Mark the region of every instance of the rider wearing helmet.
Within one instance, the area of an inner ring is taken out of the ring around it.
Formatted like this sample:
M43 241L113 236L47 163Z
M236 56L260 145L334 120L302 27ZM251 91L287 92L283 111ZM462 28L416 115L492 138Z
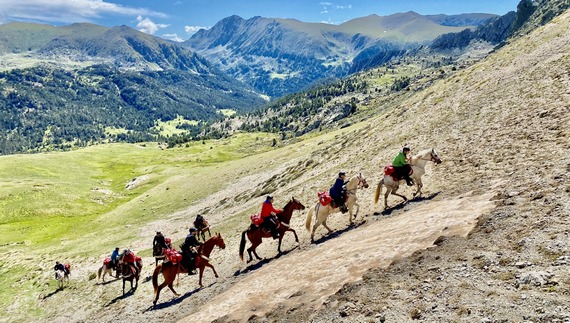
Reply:
M277 224L275 219L274 214L281 213L282 210L274 208L272 204L273 200L273 195L268 195L263 203L260 215L263 220L263 226L271 231L272 237L275 239L279 238L279 233L277 229Z
M344 171L340 171L332 187L330 188L329 193L334 202L335 206L340 208L342 213L346 213L348 210L345 204L346 192L344 186L345 184L346 174Z
M410 148L405 146L398 154L393 160L392 165L394 168L394 173L398 179L405 179L408 186L413 186L413 180L409 177L412 170L409 163L410 157L406 157L410 152Z
M180 247L183 253L183 263L185 263L188 270L188 275L192 275L196 274L195 269L195 258L198 253L195 248L203 244L196 238L197 231L198 232L196 228L193 227L189 229L189 233L184 242Z

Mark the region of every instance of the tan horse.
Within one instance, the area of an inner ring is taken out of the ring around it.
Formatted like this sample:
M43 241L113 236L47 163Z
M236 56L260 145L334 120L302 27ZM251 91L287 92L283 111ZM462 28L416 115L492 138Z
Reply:
M306 221L306 229L311 232L311 242L314 242L314 236L316 229L322 224L328 231L328 235L334 231L328 227L326 222L328 218L328 216L339 211L339 208L334 208L329 204L324 206L318 201L314 208L310 208ZM356 218L360 206L357 202L356 192L358 188L369 188L365 178L359 172L359 174L352 176L346 185L346 188L348 199L346 203L349 213L348 217L350 226L353 224L353 218ZM310 227L312 219L313 213L316 213L315 223L311 231ZM357 206L356 212L353 213L353 207Z
M110 257L107 257L103 263L103 264L98 270L98 280L102 279L103 282L105 282L105 277L107 274L112 277L113 277L112 272L115 271L116 273L116 277L114 278L118 278L118 271L117 267L113 266L112 261L111 263Z
M425 166L429 160L439 165L442 162L433 147L429 149L423 150L411 158L410 164L412 168L413 172L410 176L414 182L417 188L416 192L412 195L415 197L421 195L421 190L423 186L421 178L425 173ZM377 203L382 190L382 185L386 186L386 192L384 195L384 209L388 209L387 198L391 194L401 197L406 203L407 199L404 195L396 193L402 180L398 181L394 180L392 176L384 175L383 179L378 183L374 200L375 204Z
M178 273L186 273L188 272L186 268L182 267L180 263L176 264L170 262L166 262L161 264L157 265L153 273L152 280L155 295L155 299L153 300L153 304L156 305L161 291L164 287L168 286L171 291L177 296L181 296L173 289L173 283ZM199 271L199 283L200 287L203 287L202 281L203 273L206 266L212 269L216 278L219 277L213 265L210 264L210 255L214 247L217 246L222 249L225 249L225 242L219 233L216 233L213 237L209 238L205 243L198 248L198 255L195 260L195 266ZM164 282L159 285L158 282L158 277L161 272L164 278Z

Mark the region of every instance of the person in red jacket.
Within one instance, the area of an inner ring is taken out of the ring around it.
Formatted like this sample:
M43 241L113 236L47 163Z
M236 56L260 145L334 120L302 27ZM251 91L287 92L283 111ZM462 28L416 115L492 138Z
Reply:
M281 213L282 210L274 208L272 204L273 200L273 195L268 195L265 201L262 206L262 209L260 215L263 220L263 226L269 230L270 230L273 237L275 239L279 238L279 233L277 229L276 218L273 214Z

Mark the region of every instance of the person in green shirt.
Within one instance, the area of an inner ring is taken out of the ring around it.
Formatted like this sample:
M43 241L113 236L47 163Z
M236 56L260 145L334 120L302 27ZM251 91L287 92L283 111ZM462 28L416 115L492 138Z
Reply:
M405 179L408 186L413 186L413 181L410 177L410 173L412 172L411 166L409 163L410 158L406 156L410 153L410 147L404 147L393 160L392 165L394 168L394 175L399 179Z

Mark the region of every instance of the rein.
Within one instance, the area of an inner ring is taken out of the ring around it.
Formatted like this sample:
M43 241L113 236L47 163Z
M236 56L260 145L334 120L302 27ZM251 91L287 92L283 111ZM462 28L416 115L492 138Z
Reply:
M358 175L356 176L359 181L356 187L356 188L348 190L350 189L348 189L346 190L347 194L352 195L356 195L356 192L358 188L363 188L366 182L362 179L361 175Z

